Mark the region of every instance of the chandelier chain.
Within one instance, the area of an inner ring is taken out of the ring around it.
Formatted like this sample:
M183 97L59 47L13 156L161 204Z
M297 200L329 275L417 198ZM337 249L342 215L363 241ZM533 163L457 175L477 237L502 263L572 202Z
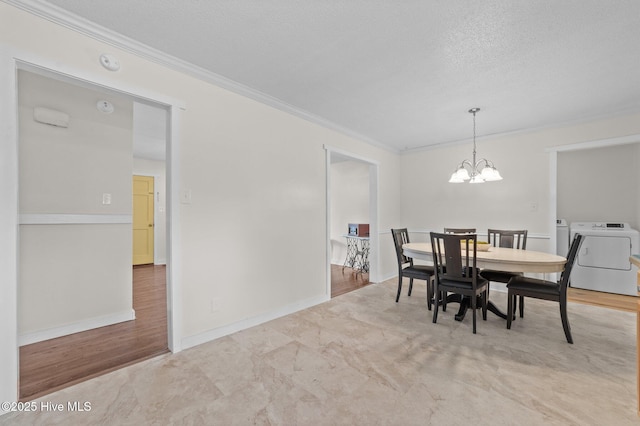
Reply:
M473 119L473 158L474 168L476 165L476 116L476 109L472 109Z

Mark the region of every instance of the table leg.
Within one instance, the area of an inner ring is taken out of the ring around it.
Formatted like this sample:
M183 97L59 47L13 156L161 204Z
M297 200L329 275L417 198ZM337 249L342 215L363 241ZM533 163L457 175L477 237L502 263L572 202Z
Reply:
M456 321L462 321L466 315L467 310L470 308L470 298L468 297L463 297L461 301L460 302L460 306L458 312L454 317Z
M487 310L490 311L499 317L506 320L507 318L507 314L503 313L493 302L489 301L487 303Z
M465 316L467 311L471 306L469 297L465 297L460 300L459 298L455 300L449 298L452 296L459 296L457 295L451 295L447 297L447 302L451 301L454 302L459 302L460 306L458 312L455 316L455 321L462 321ZM506 320L508 316L500 310L493 302L489 301L487 303L487 310L499 317ZM481 309L481 303L478 299L477 309Z
M368 273L369 271L369 255L370 247L369 240L361 240L361 251L360 249L362 260L362 269L361 267L362 272Z
M452 303L460 303L459 309L454 318L458 321L462 321L466 313L470 306L469 299L458 294L449 294L446 298L447 304ZM438 304L442 304L442 301L438 300ZM431 303L436 303L434 299Z
M357 240L353 238L347 238L347 251L345 261L342 270L347 266L353 268L355 263L356 263L356 259L358 252Z

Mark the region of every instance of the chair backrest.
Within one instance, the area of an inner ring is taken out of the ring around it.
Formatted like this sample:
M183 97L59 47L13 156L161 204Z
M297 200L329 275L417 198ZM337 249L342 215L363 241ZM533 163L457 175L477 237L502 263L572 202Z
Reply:
M568 252L567 256L567 260L559 282L560 286L560 290L561 294L566 294L566 288L567 288L571 272L572 269L579 250L584 237L580 234L576 233L573 240Z
M405 256L403 252L402 245L410 242L407 228L403 228L399 229L391 229L391 231L393 238L399 267L402 268L402 264L411 263L413 266L413 262L412 258Z
M447 234L475 234L476 232L476 228L449 228L445 227L444 229L444 233Z
M508 230L488 229L487 235L488 237L488 242L495 247L513 248L526 250L527 230Z
M434 265L437 272L438 279L449 279L459 281L463 281L476 283L477 274L476 261L476 252L477 234L449 234L430 232Z

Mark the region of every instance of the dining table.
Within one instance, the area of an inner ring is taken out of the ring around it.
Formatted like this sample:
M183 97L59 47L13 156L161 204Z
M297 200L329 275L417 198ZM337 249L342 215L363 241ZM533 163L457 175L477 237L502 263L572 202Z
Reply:
M555 273L563 271L566 261L565 257L545 252L490 246L487 251L476 250L476 267L482 269L489 269L520 273ZM433 252L431 243L421 242L407 243L402 246L404 254L409 257L433 263ZM461 322L469 306L468 299L455 299L451 301L460 302L460 309L454 318ZM503 312L492 302L488 300L487 309L505 320L508 316Z

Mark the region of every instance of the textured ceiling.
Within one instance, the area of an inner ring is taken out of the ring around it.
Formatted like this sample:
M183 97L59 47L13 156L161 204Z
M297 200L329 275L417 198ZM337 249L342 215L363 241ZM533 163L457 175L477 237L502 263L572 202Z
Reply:
M605 0L394 0L211 0L97 1L75 0L52 0L48 2L118 33L255 90L371 141L398 151L470 139L473 120L467 109L480 106L477 121L478 136L544 127L640 110L640 0Z

